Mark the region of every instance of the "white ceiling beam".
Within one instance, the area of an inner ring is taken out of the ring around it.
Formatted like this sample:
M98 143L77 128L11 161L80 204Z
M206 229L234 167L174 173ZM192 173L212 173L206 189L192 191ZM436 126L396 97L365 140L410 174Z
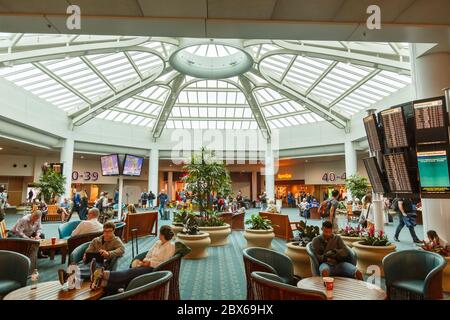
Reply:
M269 121L270 120L272 120L282 119L295 116L304 114L311 113L311 111L307 109L299 111L298 111L286 113L280 114L281 115L268 116L265 118Z
M136 95L132 97L134 99L146 102L153 104L159 105L163 105L163 102L160 101L155 99L145 97L138 95Z
M270 140L271 136L271 130L268 124L261 107L258 102L253 93L254 87L248 78L243 75L239 75L239 79L242 85L243 92L252 111L254 117L262 134L266 139Z
M159 85L159 83L154 81L160 76L171 71L171 68L167 68L163 70L160 67L158 70L154 70L152 74L145 79L122 89L113 94L70 115L72 118L72 124L75 126L79 126L94 118L99 114L125 100L150 87L155 85Z
M13 51L12 50L20 40L23 36L25 34L21 33L19 33L15 35L12 40L11 43L8 48L8 52L9 54Z
M339 62L335 61L329 65L323 72L305 92L305 96L308 96L315 87L331 72L338 63Z
M297 55L294 55L291 59L289 63L283 73L280 79L280 83L283 83L285 78L287 75L292 66L295 62L297 58Z
M186 76L178 73L174 79L171 85L171 90L165 101L164 105L161 109L156 121L155 125L153 126L152 133L153 138L156 139L160 137L164 128L169 117L173 107L177 100L179 93L181 90L183 82Z
M329 110L327 106L325 106L318 102L302 94L296 90L292 88L286 84L282 84L275 80L275 75L268 71L264 71L264 76L259 70L253 69L250 71L260 76L263 76L269 83L268 87L291 99L292 100L297 102L314 113L315 113L332 124L341 129L345 129L348 125L349 119L338 113L332 110Z
M333 107L335 105L341 101L345 98L364 84L371 79L381 72L381 70L377 69L375 69L368 74L349 88L342 94L334 100L329 104L329 108Z
M109 110L120 112L129 114L151 119L155 120L157 117L157 116L150 114L127 109L118 107L113 107Z
M80 58L91 70L114 92L118 91L117 90L114 86L92 63L89 59L84 56L81 56Z
M81 99L85 101L87 103L91 105L92 101L65 81L56 75L43 65L40 63L33 63L34 68L35 67L54 80L58 83L63 86Z
M135 62L132 58L130 54L128 52L124 52L125 55L127 59L135 71L142 80L144 78L141 72Z

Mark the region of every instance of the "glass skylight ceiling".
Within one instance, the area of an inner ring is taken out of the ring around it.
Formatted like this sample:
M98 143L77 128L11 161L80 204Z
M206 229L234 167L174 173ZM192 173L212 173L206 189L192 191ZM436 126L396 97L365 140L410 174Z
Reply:
M318 41L243 40L241 49L246 50L253 58L255 68L238 77L219 80L198 79L186 76L176 92L175 103L170 104L171 93L178 71L173 70L169 62L170 55L180 48L178 39L162 38L70 35L14 34L0 33L0 72L0 77L12 82L42 99L66 111L72 117L83 115L94 107L117 97L117 102L95 113L97 118L128 124L153 128L164 111L170 114L165 123L165 128L258 129L258 114L264 117L269 128L279 128L333 120L324 114L318 114L310 106L311 101L334 114L340 119L349 119L355 114L410 84L408 44L399 43L377 43ZM240 51L224 41L205 39L205 44L187 45L186 50L191 54L207 57L224 57ZM258 105L250 107L246 98L250 93ZM245 86L241 77L250 81L250 88ZM133 88L133 96L124 95ZM292 89L297 97L294 101L292 95Z

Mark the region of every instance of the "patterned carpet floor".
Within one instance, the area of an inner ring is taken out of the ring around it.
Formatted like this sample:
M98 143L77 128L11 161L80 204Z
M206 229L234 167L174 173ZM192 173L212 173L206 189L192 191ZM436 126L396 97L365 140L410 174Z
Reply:
M182 299L191 300L212 300L246 299L246 285L242 251L245 247L246 242L242 231L233 231L227 245L219 247L208 247L208 258L197 260L182 260L180 276L180 293ZM40 276L40 282L46 281L57 280L57 269L67 267L60 264L61 260L58 254L53 261L46 259L38 259L38 265ZM401 242L396 243L399 251L415 247L412 243L408 230L403 230L400 236ZM127 269L132 259L131 241L125 245L126 252L119 266L119 270ZM58 223L44 223L43 230L47 238L58 236ZM139 252L147 251L157 239L153 237L145 237L138 240ZM284 252L286 244L284 240L275 238L272 243L273 250ZM283 209L283 213L289 214L291 221L299 221L298 209ZM6 215L7 228L11 228L21 215ZM391 240L395 231L396 220L395 223L391 223L384 228ZM417 226L416 231L421 239L423 234L422 226ZM246 219L252 214L257 213L258 209L252 209L247 212ZM159 226L172 223L167 220L159 220ZM320 225L320 221L310 221L308 223ZM346 222L341 218L338 223L343 226ZM75 215L72 219L79 219Z

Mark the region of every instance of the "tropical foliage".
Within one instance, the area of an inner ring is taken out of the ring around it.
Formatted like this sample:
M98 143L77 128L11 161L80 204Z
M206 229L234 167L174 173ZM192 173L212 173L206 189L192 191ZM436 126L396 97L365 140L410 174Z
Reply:
M268 219L266 219L261 216L256 214L252 214L250 219L245 220L245 224L250 225L248 229L257 230L268 230L272 228L272 222Z
M299 245L299 246L306 247L306 245L310 242L317 236L320 234L320 230L318 226L308 225L303 221L300 221L297 225L298 234L296 238L294 239L295 243Z
M39 188L40 192L43 196L45 201L48 202L53 197L60 196L65 193L65 188L66 178L60 173L56 172L51 169L48 169L42 173L39 179L39 182L34 185L37 188Z
M353 175L346 179L346 188L350 190L353 197L353 198L357 198L362 199L363 196L367 193L368 189L368 183L367 178L361 176L355 175Z

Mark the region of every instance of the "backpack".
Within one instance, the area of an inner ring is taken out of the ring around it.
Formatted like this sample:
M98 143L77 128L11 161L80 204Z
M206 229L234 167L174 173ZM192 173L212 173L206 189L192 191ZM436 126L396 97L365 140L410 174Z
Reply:
M155 198L155 194L154 196L153 192L150 192L148 196L148 197L150 200L154 200Z
M323 218L329 217L330 215L331 201L327 199L328 200L325 200L320 204L319 211L320 216Z
M97 200L97 201L95 205L95 206L101 213L103 210L103 199L105 198L101 197Z
M148 194L144 192L141 194L142 201L143 200L147 200L148 198Z

